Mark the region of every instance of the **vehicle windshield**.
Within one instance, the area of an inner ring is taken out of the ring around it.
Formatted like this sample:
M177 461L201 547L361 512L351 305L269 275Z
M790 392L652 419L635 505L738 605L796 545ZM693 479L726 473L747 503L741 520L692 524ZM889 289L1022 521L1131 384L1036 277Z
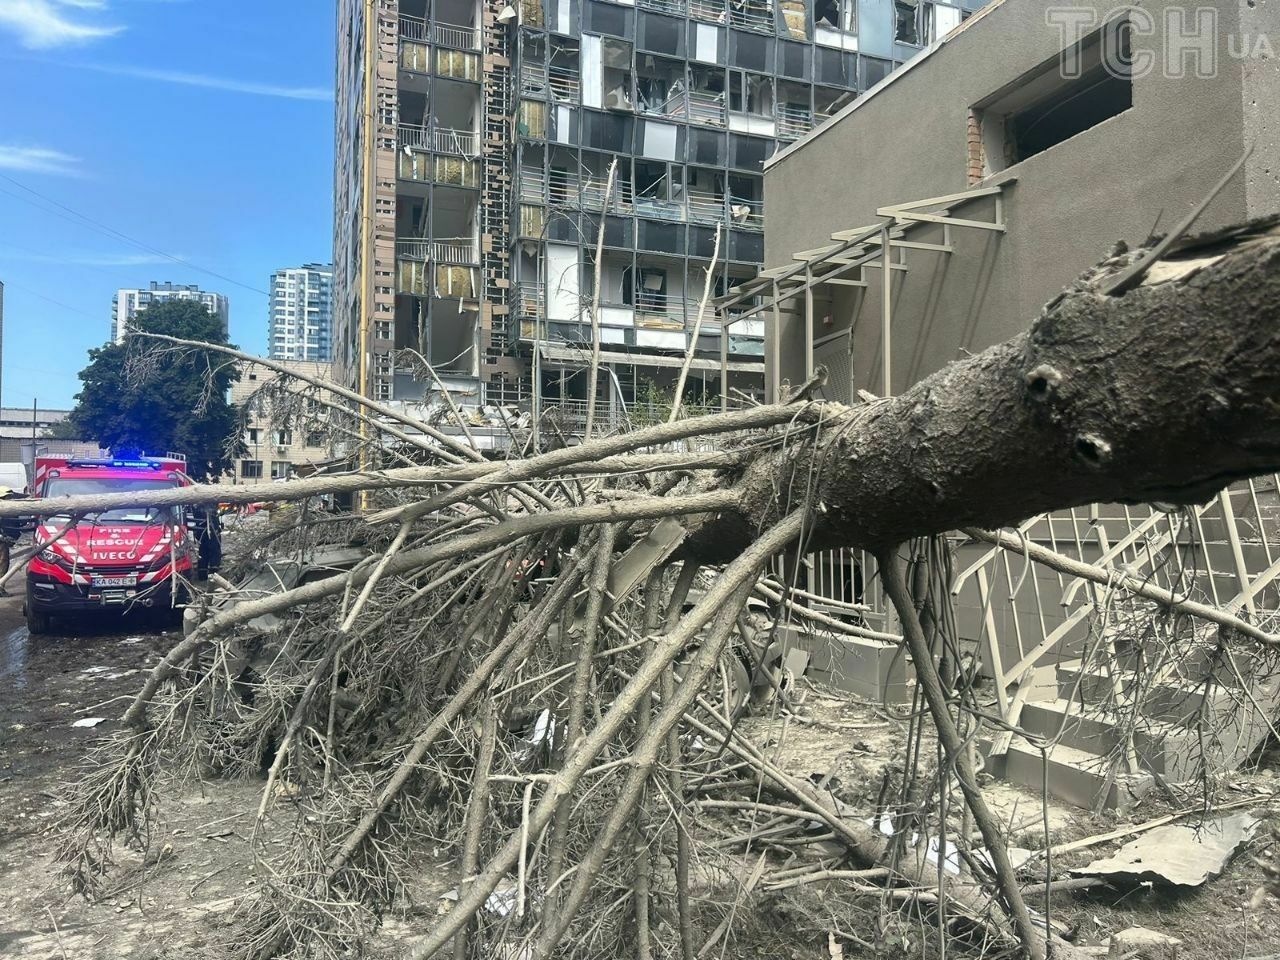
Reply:
M79 478L57 477L49 480L45 488L45 497L50 499L67 497L171 489L179 485L174 480L158 478L139 479L116 477L93 477ZM160 508L140 506L132 506L113 509L90 515L86 520L101 524L124 524L172 522L175 515L174 509L170 507Z

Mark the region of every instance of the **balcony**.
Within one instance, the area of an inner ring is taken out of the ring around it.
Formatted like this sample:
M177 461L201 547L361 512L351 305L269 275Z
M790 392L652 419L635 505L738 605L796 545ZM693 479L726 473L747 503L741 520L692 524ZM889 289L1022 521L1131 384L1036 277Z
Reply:
M729 21L732 25L752 30L773 33L775 24L773 8L767 0L729 0Z
M727 6L725 0L689 0L688 7L690 16L696 19L718 23L727 23Z
M478 263L474 239L464 237L439 240L431 240L419 238L396 239L396 259L420 262L428 262L448 266L471 266Z
M548 72L545 64L525 62L520 69L521 92L526 95L541 96L545 94L548 86Z
M516 290L515 305L516 315L522 319L543 318L543 310L545 287L543 283L531 281L523 281L518 284Z
M722 126L727 126L727 118L725 97L723 93L715 93L696 91L690 91L687 95L685 110L684 114L690 122Z
M408 16L400 16L399 33L401 38L420 43L431 43L439 46L468 51L476 51L480 49L478 31L473 27L436 22Z
M684 329L687 320L691 321L696 318L699 306L699 301L646 290L637 291L635 309L636 324L652 328Z
M760 231L764 229L763 212L763 201L730 196L729 201L729 220L731 226Z
M519 171L519 197L522 202L537 204L547 204L547 178L545 173L540 169L522 167Z
M806 107L789 104L779 104L776 110L776 134L779 139L797 139L805 135L815 126L813 113Z
M580 84L580 75L575 71L561 67L551 67L548 72L548 81L552 97L557 101L575 103L579 102Z
M646 9L658 12L680 16L684 14L687 8L684 0L637 0L636 6L641 9Z
M470 131L401 123L398 129L400 147L428 151L471 159L479 154L478 135Z
M605 207L606 184L603 178L584 180L561 171L552 170L547 178L548 200L550 204L600 211ZM630 213L633 209L633 197L631 183L620 181L615 183L609 198L608 213Z

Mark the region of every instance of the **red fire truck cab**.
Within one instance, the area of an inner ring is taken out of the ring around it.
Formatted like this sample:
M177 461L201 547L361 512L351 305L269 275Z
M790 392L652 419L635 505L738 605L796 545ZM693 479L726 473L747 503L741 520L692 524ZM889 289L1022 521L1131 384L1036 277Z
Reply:
M187 598L184 583L191 577L199 549L194 536L188 531L182 507L118 507L82 517L73 524L71 515L46 516L36 526L34 536L35 555L28 566L25 609L30 634L48 633L51 617L139 607L169 610L175 616ZM162 458L138 457L103 459L36 458L31 489L34 496L43 500L90 495L168 489L190 485L185 460L172 456Z

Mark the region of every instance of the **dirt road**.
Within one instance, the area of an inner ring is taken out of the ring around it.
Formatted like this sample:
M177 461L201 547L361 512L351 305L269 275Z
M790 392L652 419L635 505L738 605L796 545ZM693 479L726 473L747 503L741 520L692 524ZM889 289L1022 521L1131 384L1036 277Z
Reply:
M146 617L114 617L102 623L55 625L58 635L29 637L18 597L0 597L0 958L167 958L207 956L212 929L229 910L232 893L244 891L248 847L236 822L254 785L221 783L210 789L187 791L166 810L168 821L157 835L172 849L159 863L144 865L139 855L121 850L117 893L92 906L72 897L54 862L55 826L66 805L68 785L93 741L115 729L126 698L138 690L142 672L151 666L176 635L160 633Z

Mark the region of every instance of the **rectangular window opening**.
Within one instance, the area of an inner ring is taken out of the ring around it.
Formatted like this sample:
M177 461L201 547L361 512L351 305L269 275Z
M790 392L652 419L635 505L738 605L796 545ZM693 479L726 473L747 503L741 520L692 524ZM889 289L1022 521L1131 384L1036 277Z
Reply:
M921 33L920 24L920 12L918 0L894 0L895 22L895 38L897 42L919 46Z
M1134 107L1131 67L1131 33L1128 18L1119 18L1083 40L1076 49L1077 76L1063 77L1063 56L1057 56L972 109L979 136L970 143L970 182L991 175L1044 152Z

